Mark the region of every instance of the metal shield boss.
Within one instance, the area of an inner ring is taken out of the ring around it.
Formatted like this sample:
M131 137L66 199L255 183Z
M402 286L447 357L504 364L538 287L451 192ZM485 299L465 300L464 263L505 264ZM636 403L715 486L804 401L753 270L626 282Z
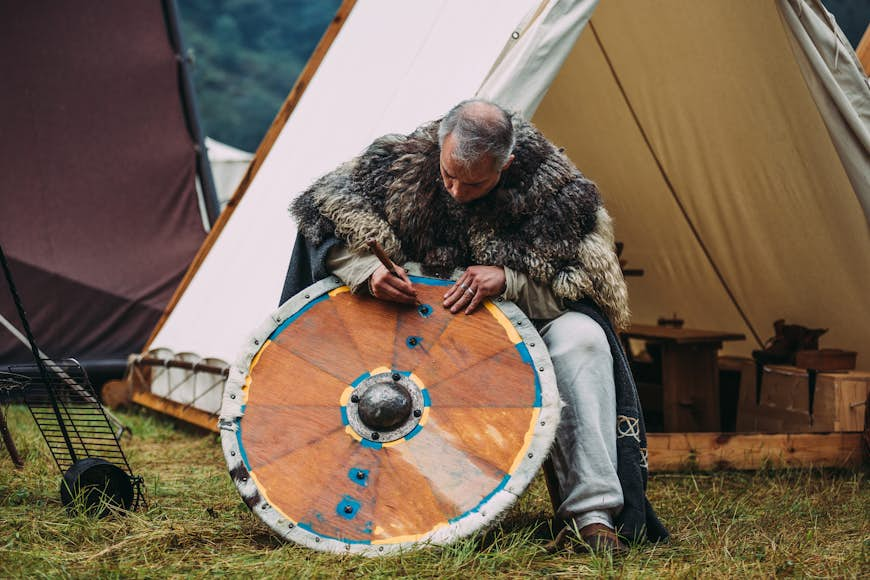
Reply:
M554 437L560 408L552 366L541 336L516 306L503 300L487 301L472 315L452 314L440 305L452 281L420 276L413 266L410 272L421 303L416 306L396 304L353 294L335 276L320 281L287 301L253 334L229 374L220 417L222 445L232 479L249 507L280 536L320 551L380 555L428 544L445 544L483 528L515 501L537 473Z

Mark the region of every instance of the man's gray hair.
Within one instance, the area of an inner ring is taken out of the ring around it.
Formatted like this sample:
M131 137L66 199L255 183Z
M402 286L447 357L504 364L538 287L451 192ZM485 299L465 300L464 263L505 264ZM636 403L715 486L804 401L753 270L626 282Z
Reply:
M438 132L439 144L442 148L447 136L452 134L454 138L454 147L452 153L453 160L467 168L489 154L499 169L507 163L515 145L515 138L511 114L497 104L481 99L470 99L461 102L452 108L442 120Z

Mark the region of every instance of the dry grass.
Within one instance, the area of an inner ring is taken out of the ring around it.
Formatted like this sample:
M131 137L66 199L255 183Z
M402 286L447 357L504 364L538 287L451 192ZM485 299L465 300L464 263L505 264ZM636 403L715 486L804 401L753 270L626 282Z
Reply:
M631 577L870 577L870 495L865 474L830 470L766 471L751 473L694 473L652 476L648 494L674 536L669 545L635 547L627 557L614 561L589 555L546 554L542 548L550 512L545 487L539 478L497 529L448 547L377 559L331 556L288 544L273 536L242 502L229 479L216 435L189 430L143 410L122 415L136 435L123 444L135 471L145 476L149 508L100 520L68 516L59 501L59 474L26 409L12 406L7 413L10 428L27 463L24 470L15 469L4 450L0 450L0 577L167 577L188 576L366 578L434 577L438 578L560 576Z

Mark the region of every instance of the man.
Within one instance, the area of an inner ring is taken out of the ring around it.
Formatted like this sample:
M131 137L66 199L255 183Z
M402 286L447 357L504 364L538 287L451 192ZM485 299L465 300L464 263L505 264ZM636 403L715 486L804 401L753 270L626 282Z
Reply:
M627 292L615 253L611 224L595 185L531 125L514 117L496 105L479 99L459 103L442 119L422 126L410 135L388 135L378 139L361 155L318 180L290 206L300 231L281 302L315 280L333 272L355 292L367 292L380 299L413 304L417 295L407 275L395 276L365 249L368 238L378 240L394 263L420 262L425 270L445 274L462 267L465 271L445 295L443 306L454 313L471 314L486 298L501 295L517 304L536 325L549 349L564 409L551 454L560 501L555 514L593 550L603 552L624 550L618 535L631 542L667 539L667 534L646 499L646 440L636 391L621 347L612 325L621 326L628 322Z

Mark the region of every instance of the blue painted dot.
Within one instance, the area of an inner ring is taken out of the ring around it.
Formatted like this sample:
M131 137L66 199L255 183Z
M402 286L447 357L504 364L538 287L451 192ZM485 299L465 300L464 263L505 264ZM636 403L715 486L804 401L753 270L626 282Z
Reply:
M336 513L343 518L350 520L355 518L361 506L361 503L350 496L345 495L338 504L336 508Z
M427 318L431 316L433 312L433 310L431 306L427 304L422 304L417 307L418 312L423 318Z
M348 478L354 483L363 487L367 486L369 479L369 470L365 469L357 468L351 468L348 473Z
M406 346L411 349L415 348L420 345L423 340L423 337L417 336L410 336L406 338Z

